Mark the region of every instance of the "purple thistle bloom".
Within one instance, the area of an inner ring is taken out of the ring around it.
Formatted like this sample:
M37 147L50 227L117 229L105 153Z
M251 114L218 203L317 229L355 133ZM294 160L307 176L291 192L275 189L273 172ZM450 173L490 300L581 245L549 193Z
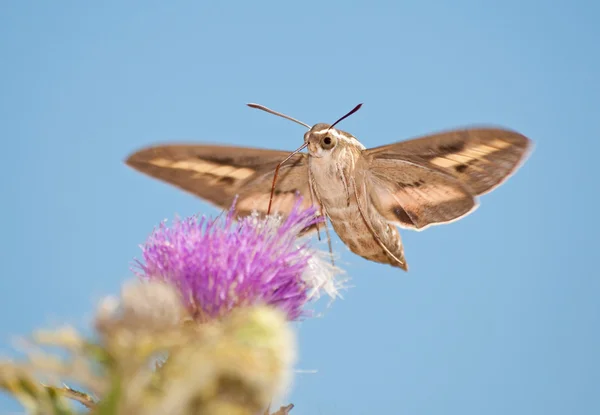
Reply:
M305 243L299 245L298 236L300 230L323 220L318 216L315 207L300 211L301 200L299 197L290 215L283 219L271 216L263 219L253 215L235 221L233 205L225 219L210 220L205 217L192 217L182 220L176 219L170 228L163 223L154 231L142 247L144 262L136 261L140 270L135 273L144 279L164 281L177 287L185 304L196 319L201 321L221 316L233 308L261 303L274 306L287 313L288 319L293 320L303 315L302 307L311 297L310 291L321 288L315 286L317 280L324 281L323 275L307 278L307 274L329 272L329 281L333 276L333 270L326 271L322 264L316 262L315 252Z

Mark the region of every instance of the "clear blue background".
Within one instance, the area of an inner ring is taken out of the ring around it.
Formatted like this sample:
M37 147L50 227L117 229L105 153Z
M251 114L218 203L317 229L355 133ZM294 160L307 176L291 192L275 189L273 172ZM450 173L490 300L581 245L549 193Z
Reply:
M484 123L500 124L520 131L534 139L537 148L522 169L502 187L483 197L480 209L460 222L422 232L403 232L410 273L366 261L350 253L336 236L334 245L355 285L321 317L300 324L300 369L318 369L317 374L298 374L292 394L293 414L587 414L600 413L599 308L597 163L600 147L599 6L590 1L457 1L371 2L190 2L175 1L35 2L3 1L0 5L0 34L1 246L0 351L11 356L10 337L66 321L85 328L98 298L116 291L130 275L129 262L140 253L138 246L161 219L200 212L216 214L217 210L187 194L134 172L121 163L128 153L150 143L183 140L294 149L303 141L301 126L245 107L246 102L259 102L311 123L331 122L360 102L366 105L342 125L369 147L452 127ZM19 408L13 401L2 397L0 413Z

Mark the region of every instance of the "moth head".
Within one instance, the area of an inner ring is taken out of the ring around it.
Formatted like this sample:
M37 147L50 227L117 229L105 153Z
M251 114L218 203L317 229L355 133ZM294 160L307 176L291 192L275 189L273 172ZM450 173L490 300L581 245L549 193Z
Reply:
M333 151L338 144L341 137L340 131L336 130L335 128L331 128L329 124L320 123L313 126L304 136L304 140L307 145L309 153L313 156L318 157L322 157Z
M253 108L260 109L269 113L282 117L309 128L309 130L304 136L304 145L295 151L299 151L305 147L308 147L309 155L320 158L330 154L334 151L340 142L353 145L364 150L364 146L350 134L333 128L340 122L360 109L363 104L358 104L349 112L332 124L328 124L322 123L316 124L312 127L296 119L258 104L252 103L246 104Z

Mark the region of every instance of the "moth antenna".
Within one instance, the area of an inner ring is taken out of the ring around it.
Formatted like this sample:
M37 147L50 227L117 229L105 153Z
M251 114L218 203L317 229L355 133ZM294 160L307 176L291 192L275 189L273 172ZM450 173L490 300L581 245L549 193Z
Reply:
M335 122L328 128L330 129L334 127L334 126L340 122L356 112L361 108L363 104L361 103L360 103L349 112L343 116Z
M268 216L271 212L271 208L277 179L280 167L284 164L292 157L307 147L308 143L309 142L305 142L302 146L295 150L291 153L282 161L276 166L274 177L273 179L271 192L269 202L267 213Z
M289 120L299 124L302 125L308 129L312 128L311 127L311 126L296 119L279 112L270 109L262 105L254 103L249 103L246 105L252 108L259 109L272 114Z

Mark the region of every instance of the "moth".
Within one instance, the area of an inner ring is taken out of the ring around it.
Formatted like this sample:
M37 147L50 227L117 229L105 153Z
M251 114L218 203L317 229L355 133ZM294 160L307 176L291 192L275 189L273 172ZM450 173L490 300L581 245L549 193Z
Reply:
M404 249L398 227L420 231L434 225L449 223L464 217L478 208L478 197L496 188L520 167L532 145L531 141L520 133L503 128L477 127L450 130L378 147L366 149L353 134L335 128L336 124L359 109L361 104L332 124L319 123L312 126L258 104L247 104L306 126L308 130L304 135L304 144L295 152L219 145L187 144L165 144L148 147L131 154L126 160L126 164L145 174L173 185L225 209L229 208L237 194L236 214L243 217L254 211L264 214L273 210L285 216L296 203L296 192L303 196L303 207L316 206L321 215L325 215L340 238L351 251L368 260L408 270ZM299 152L305 148L309 149L307 153Z

